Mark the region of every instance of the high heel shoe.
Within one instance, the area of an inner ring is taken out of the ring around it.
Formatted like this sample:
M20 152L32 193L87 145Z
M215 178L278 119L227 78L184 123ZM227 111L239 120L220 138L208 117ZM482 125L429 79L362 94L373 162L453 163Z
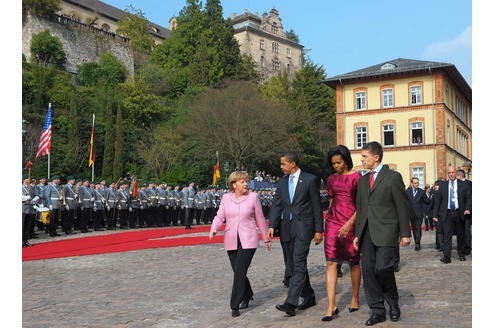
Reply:
M334 319L339 313L339 309L337 307L332 313L332 315L330 316L325 316L320 320L323 321L330 321Z
M248 308L249 304L249 301L254 299L252 298L252 296L251 298L246 298L242 301L240 305L240 309L244 309Z
M359 307L355 308L348 307L349 312L351 313L359 310Z

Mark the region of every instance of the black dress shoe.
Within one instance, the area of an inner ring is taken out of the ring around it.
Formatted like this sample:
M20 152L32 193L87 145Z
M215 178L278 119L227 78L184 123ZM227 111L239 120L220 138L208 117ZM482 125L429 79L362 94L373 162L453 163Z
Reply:
M381 322L383 322L387 319L383 316L381 316L374 314L371 315L371 316L365 323L366 326L371 326Z
M398 265L394 265L394 272L399 272L400 270L400 266Z
M359 307L355 308L348 307L349 312L351 313L359 310Z
M251 298L246 298L242 301L240 305L240 309L244 309L248 308L250 300L253 300L252 296Z
M304 310L308 308L316 305L316 301L314 297L307 300L304 300L297 308L300 310Z
M232 317L239 317L240 315L239 309L232 309Z
M286 278L286 279L283 280L283 283L285 287L289 287L289 284L290 280Z
M420 244L416 244L414 249L416 250L414 251L419 251L421 248Z
M396 322L400 320L400 310L392 310L391 308L390 313L390 319L392 322Z
M465 261L465 259L466 261L465 256L461 255L460 257L459 255L459 260L461 261Z
M276 305L276 309L285 313L290 316L295 316L296 313L295 312L296 307L290 304L285 302L286 303Z
M441 262L446 264L451 263L451 259L448 257L445 256L440 259Z
M321 321L330 321L334 319L339 313L339 309L337 307L333 312L331 316L326 316L322 317Z
M470 255L471 254L471 250L466 250L465 253L465 255Z
M339 278L343 276L342 269L341 270L341 265L338 265L337 268L337 275Z

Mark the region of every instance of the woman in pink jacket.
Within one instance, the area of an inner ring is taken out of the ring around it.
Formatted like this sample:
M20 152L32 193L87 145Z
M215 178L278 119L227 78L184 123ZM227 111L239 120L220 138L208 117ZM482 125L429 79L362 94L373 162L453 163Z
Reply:
M256 250L259 245L259 234L257 226L261 232L262 237L268 250L271 251L271 242L267 234L267 229L259 197L257 193L249 191L247 186L249 177L247 172L241 171L235 171L228 176L228 183L230 192L223 196L217 213L212 223L209 235L210 240L214 237L220 227L225 223L226 225L224 235L224 246L227 251L232 268L234 272L234 277L230 305L232 312L232 316L236 317L240 315L239 308L243 309L248 307L249 301L253 299L253 292L249 281L247 277L247 271Z

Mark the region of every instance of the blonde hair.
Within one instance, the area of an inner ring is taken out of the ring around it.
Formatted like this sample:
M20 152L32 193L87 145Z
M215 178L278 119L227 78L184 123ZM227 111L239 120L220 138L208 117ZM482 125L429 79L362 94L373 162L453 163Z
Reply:
M244 171L234 171L229 175L228 179L227 183L228 181L229 190L232 191L234 190L233 184L238 181L242 179L249 180L249 176L248 172Z

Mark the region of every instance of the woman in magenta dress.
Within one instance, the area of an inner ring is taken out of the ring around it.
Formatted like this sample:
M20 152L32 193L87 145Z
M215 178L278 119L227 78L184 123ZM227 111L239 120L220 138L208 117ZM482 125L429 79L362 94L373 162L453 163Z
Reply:
M353 164L351 156L347 147L340 145L331 149L328 156L330 167L332 172L327 180L328 193L330 202L328 213L325 218L324 249L327 263L326 276L326 282L328 301L328 307L325 315L321 321L331 321L339 312L336 302L337 268L338 263L348 262L350 266L350 273L352 285L352 298L348 308L349 312L353 312L359 310L359 291L361 276L361 272L359 264L360 259L359 254L353 247L353 240L355 236L355 223L356 209L355 205L357 182L361 173L352 170Z

